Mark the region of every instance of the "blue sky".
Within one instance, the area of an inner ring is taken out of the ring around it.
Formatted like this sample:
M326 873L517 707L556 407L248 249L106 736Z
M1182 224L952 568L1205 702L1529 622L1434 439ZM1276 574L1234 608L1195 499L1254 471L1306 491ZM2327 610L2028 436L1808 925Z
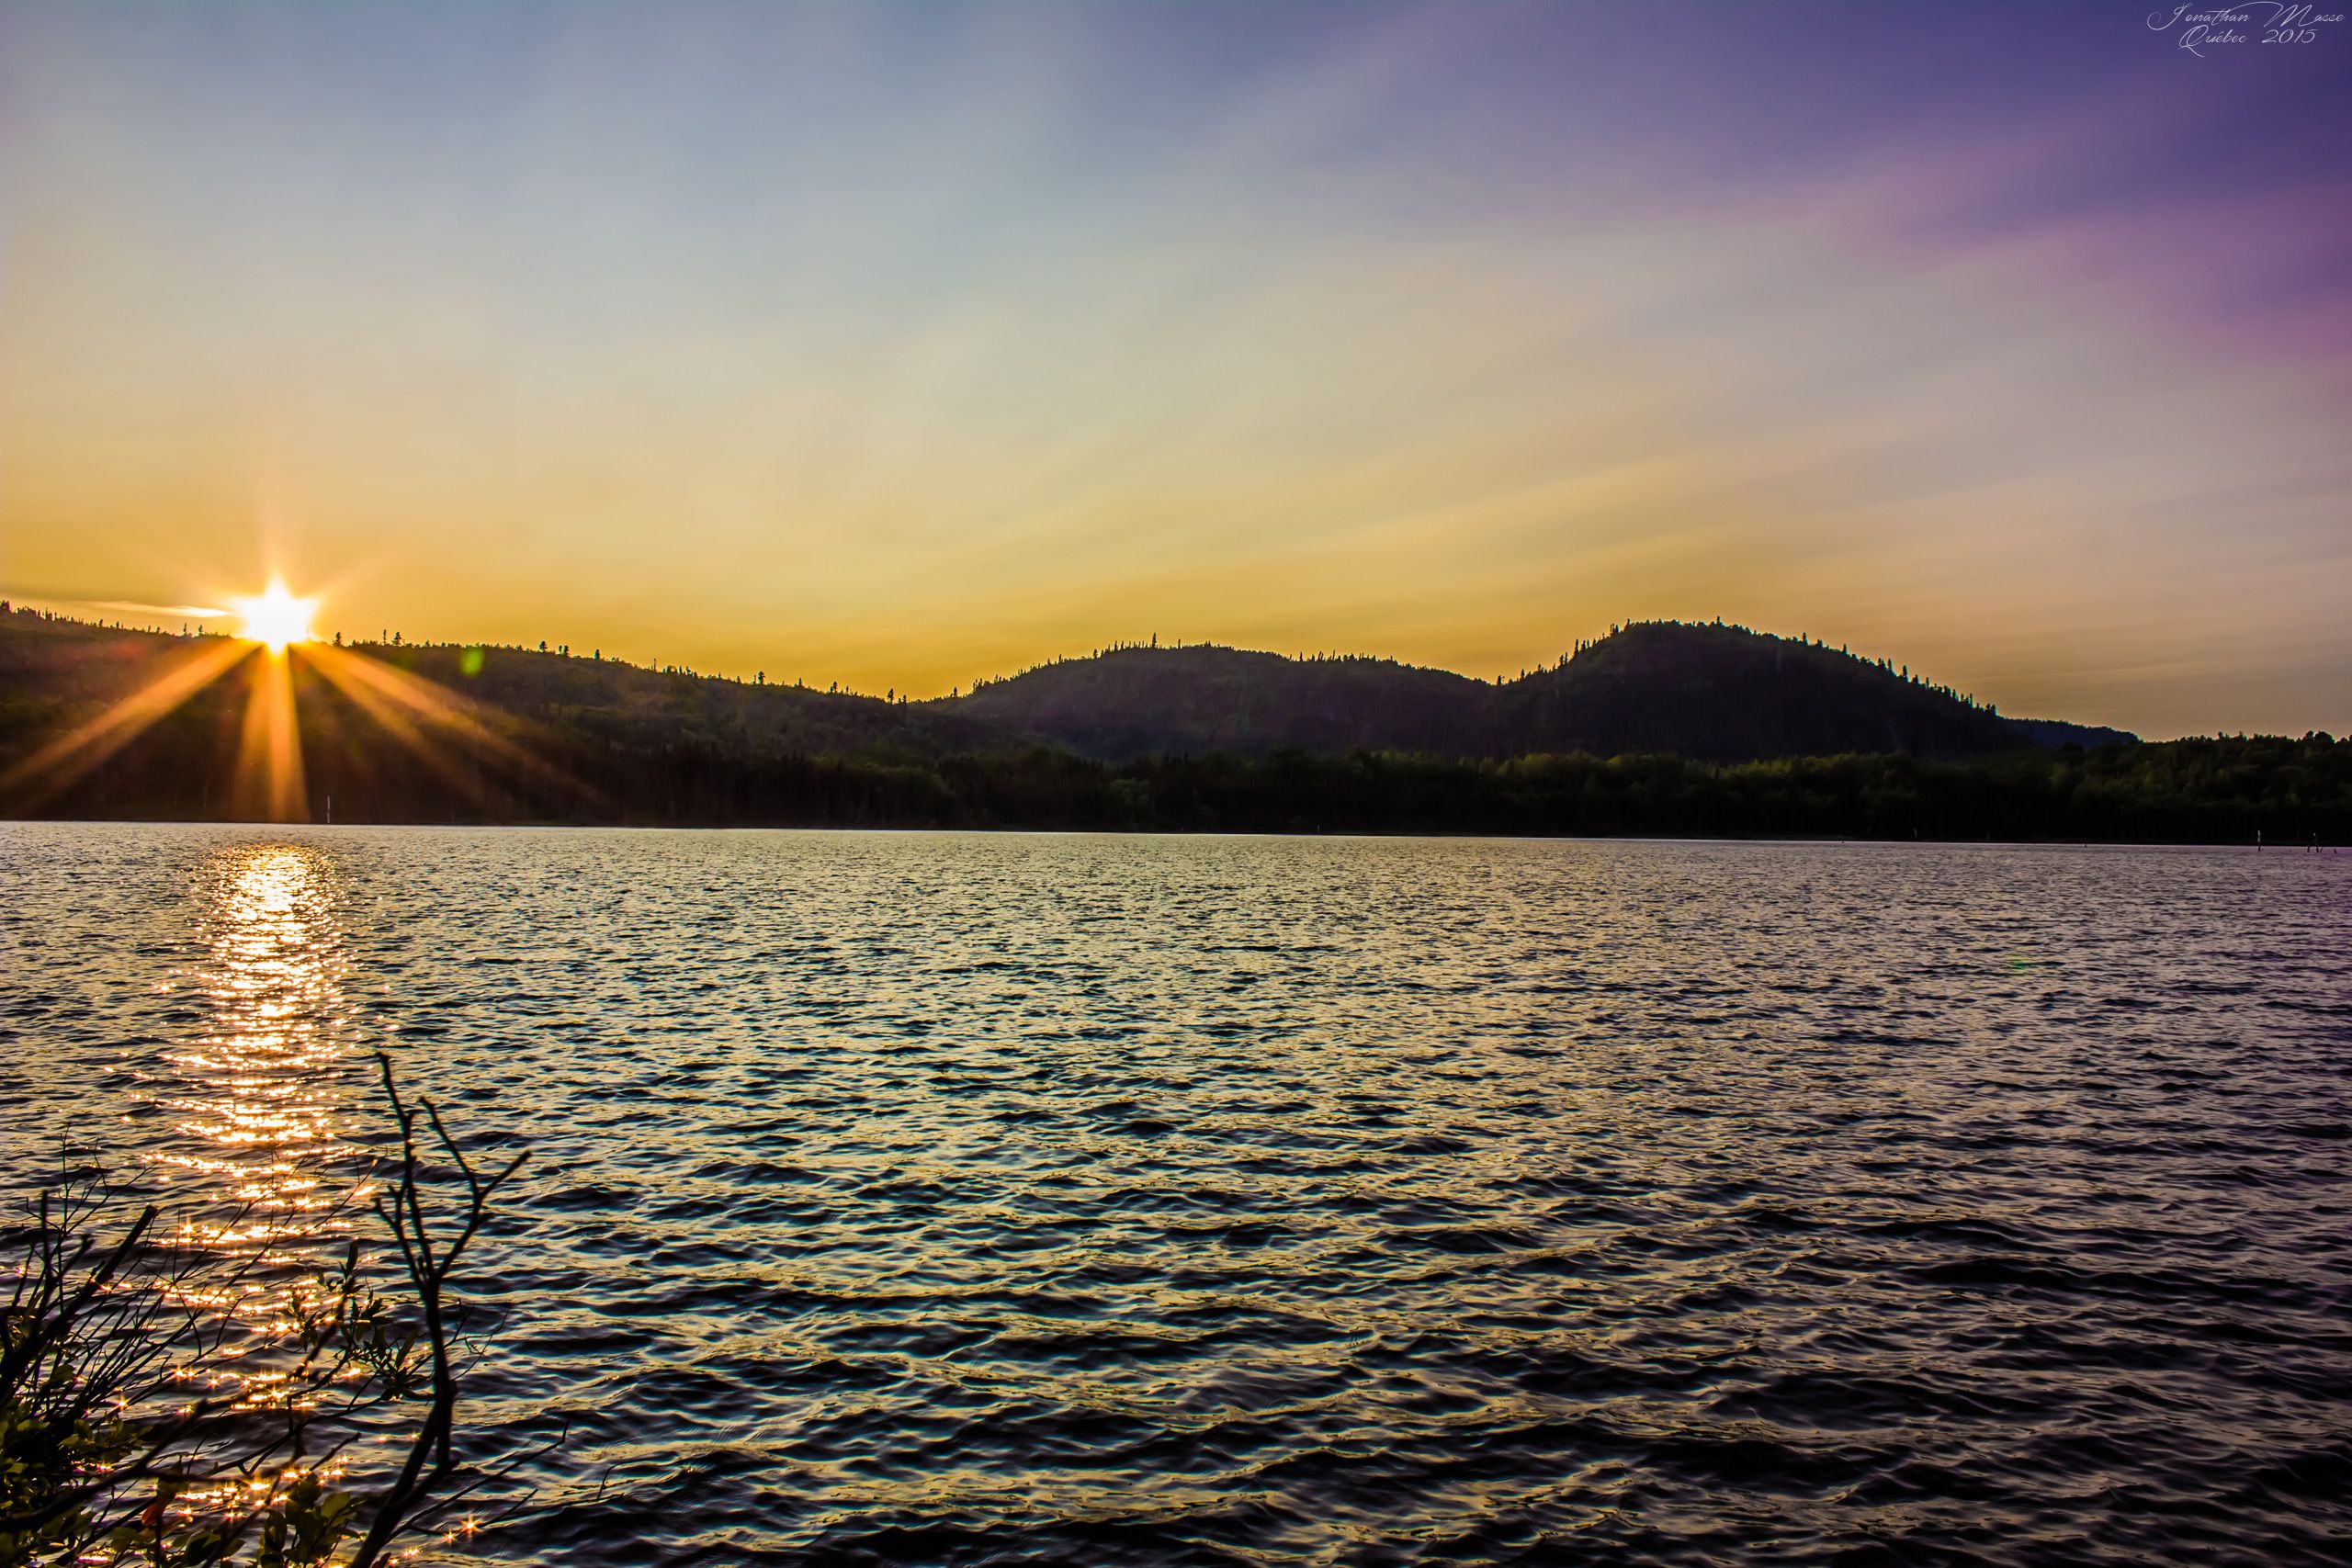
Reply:
M571 644L700 667L928 694L1059 653L1143 637L1389 654L1482 674L1512 673L1628 617L1717 615L1883 653L2017 710L2179 731L2352 727L2352 36L2189 53L2140 6L699 5L0 6L0 591L54 604L217 604L274 570L327 598L322 628Z

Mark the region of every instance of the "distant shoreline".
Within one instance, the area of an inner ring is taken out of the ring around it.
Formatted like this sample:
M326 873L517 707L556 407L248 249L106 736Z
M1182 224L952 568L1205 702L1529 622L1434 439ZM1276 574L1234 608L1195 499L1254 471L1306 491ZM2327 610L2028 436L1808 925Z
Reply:
M1547 843L1633 843L1880 848L2006 848L2154 850L2312 857L2314 845L2183 840L2040 839L1897 839L1841 836L1538 832L1517 833L1399 829L1292 829L1010 826L644 823L571 821L276 821L187 818L0 817L0 829L37 826L250 829L258 833L411 831L848 834L1065 838L1423 840ZM2342 856L2352 846L2324 842L2316 845L2317 857Z

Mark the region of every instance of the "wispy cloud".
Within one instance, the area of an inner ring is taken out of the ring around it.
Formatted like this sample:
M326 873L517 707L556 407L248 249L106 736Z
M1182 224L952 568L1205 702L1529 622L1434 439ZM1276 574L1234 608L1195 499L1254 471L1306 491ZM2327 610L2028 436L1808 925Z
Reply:
M1259 6L398 6L0 9L0 186L11 248L0 282L0 540L17 579L211 598L277 568L300 590L333 580L321 626L537 642L922 692L1056 653L1142 634L1381 652L1488 674L1530 666L1628 616L1718 615L1883 652L2000 702L2144 731L2348 724L2352 389L2352 193L2326 160L2277 155L2282 106L2315 147L2352 136L2352 106L2315 51L2212 69L2150 50L2137 17L1996 35L1966 8Z
M120 600L94 600L78 603L90 609L131 614L167 615L195 619L226 617L233 613L230 609L193 604L159 604Z

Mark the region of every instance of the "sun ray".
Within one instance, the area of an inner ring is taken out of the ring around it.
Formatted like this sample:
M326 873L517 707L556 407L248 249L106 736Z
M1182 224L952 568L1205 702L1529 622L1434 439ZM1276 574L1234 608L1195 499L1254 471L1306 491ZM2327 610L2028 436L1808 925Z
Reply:
M289 665L280 647L273 655L256 661L244 712L237 773L237 788L241 815L276 822L309 821L310 813Z
M345 656L330 649L305 649L303 658L381 729L479 809L494 809L498 802L470 771L461 766L442 749L436 748L415 718L344 665L345 657L356 660L360 656Z
M483 722L475 705L460 695L367 657L327 645L305 644L301 651L306 661L356 701L356 686L400 706L427 725L438 727L499 758L526 775L593 797L595 792Z
M495 812L502 803L478 764L493 760L516 776L558 788L573 804L600 803L599 794L503 733L487 709L457 693L355 652L309 640L308 620L316 601L296 598L276 580L262 596L233 601L245 615L243 637L211 640L137 690L0 772L0 800L15 812L35 810L111 758L166 715L243 663L251 661L230 800L237 815L247 819L300 823L312 817L291 660L297 656L385 733L478 807Z
M130 695L123 697L92 719L48 743L0 774L0 795L24 787L28 797L13 804L25 810L59 793L114 755L154 723L254 653L252 642L222 641L197 651Z

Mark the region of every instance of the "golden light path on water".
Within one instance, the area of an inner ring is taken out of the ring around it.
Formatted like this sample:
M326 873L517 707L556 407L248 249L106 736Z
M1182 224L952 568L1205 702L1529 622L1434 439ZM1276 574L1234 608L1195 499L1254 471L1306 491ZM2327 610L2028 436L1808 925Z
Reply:
M202 916L209 960L193 978L208 1005L209 1027L168 1058L178 1080L164 1101L190 1145L204 1151L166 1156L206 1178L206 1184L246 1210L236 1237L222 1233L216 1240L265 1241L348 1196L324 1177L322 1167L350 1154L337 1137L343 1098L334 1087L351 1049L342 1038L344 952L334 914L333 885L322 859L311 849L281 843L244 846L216 858L206 869Z
M334 879L324 857L307 846L265 842L225 847L203 863L196 892L203 956L179 977L201 1009L199 1028L167 1052L155 1098L179 1135L156 1154L160 1163L180 1170L198 1206L180 1228L185 1243L227 1260L226 1281L186 1298L229 1330L204 1382L212 1395L234 1387L246 1405L263 1407L283 1400L277 1353L290 1327L288 1298L336 1262L365 1200L362 1156L342 1135L347 1125L345 1077L354 1046L345 1034L345 951Z
M222 847L201 864L196 889L202 957L176 976L202 1005L203 1027L164 1056L167 1070L154 1098L178 1136L156 1158L177 1170L196 1206L179 1228L183 1244L227 1264L226 1275L197 1273L197 1280L228 1280L175 1292L179 1300L219 1326L216 1348L183 1380L191 1395L230 1399L243 1412L322 1411L340 1396L302 1365L295 1292L320 1292L356 1241L364 1256L378 1235L368 1203L377 1187L372 1156L356 1142L355 1071L364 1052L345 987L349 961L340 886L330 856L311 845L265 841ZM268 1506L297 1475L314 1472L334 1487L374 1485L367 1477L407 1441L405 1416L361 1417L324 1449L285 1448L249 1472L184 1492L175 1509L187 1517ZM431 1543L398 1547L386 1561L407 1562L448 1549L479 1528L472 1515L437 1529Z

